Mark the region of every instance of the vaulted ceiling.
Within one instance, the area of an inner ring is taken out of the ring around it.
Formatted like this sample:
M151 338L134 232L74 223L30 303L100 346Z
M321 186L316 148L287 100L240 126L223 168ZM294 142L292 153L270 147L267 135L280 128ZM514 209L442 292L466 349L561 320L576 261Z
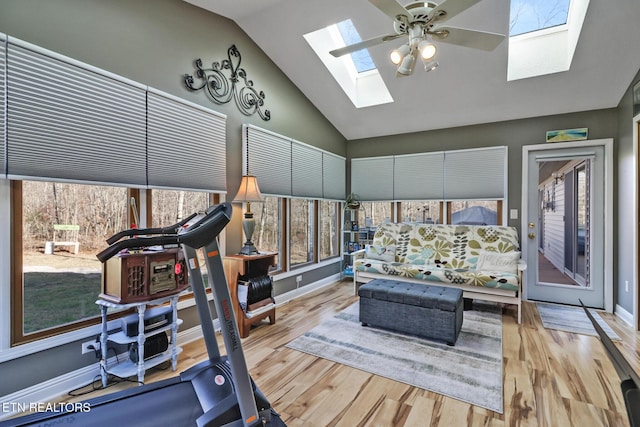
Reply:
M353 105L304 39L303 35L350 17L363 39L391 32L391 20L366 0L184 0L210 11L234 20L348 140L582 111L616 107L640 68L640 0L591 0L571 66L569 71L507 82L508 40L503 41L495 51L488 52L447 44L440 44L438 55L440 66L435 72L424 73L419 67L411 77L395 78L396 69L388 60L388 52L399 43L390 42L368 49L394 100L392 103L358 109ZM506 34L509 27L509 0L483 0L449 21L448 25Z

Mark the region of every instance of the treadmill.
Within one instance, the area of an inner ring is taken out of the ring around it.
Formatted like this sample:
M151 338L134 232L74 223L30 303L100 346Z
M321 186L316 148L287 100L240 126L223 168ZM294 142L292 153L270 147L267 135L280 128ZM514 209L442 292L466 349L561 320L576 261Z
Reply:
M286 426L250 377L243 352L217 241L217 237L230 220L232 213L231 203L226 202L209 207L206 211L194 214L182 222L169 227L125 230L109 239L110 246L96 256L103 263L124 249L147 247L155 245L180 245L183 251L208 353L208 359L188 369L175 377L87 400L72 407L70 413L57 407L54 412L33 413L0 422L0 427L66 425L111 427L115 426L170 427L187 426L210 427ZM218 315L227 356L221 356L219 350L202 276L196 253L198 248L203 248L216 310Z

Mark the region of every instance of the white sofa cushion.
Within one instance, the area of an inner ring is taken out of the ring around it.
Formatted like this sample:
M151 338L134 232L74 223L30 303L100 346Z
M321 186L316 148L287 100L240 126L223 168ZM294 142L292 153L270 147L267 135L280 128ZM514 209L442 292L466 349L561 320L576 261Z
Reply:
M478 260L476 264L476 270L491 272L502 272L516 274L518 269L518 264L521 254L519 251L514 251L502 253L491 251L481 251L478 257Z

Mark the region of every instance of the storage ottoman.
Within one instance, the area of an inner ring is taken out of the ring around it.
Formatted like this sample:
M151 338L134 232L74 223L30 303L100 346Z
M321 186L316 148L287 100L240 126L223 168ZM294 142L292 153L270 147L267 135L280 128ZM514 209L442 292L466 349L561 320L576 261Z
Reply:
M357 292L360 298L359 309L359 319L363 326L370 326L382 328L435 340L443 341L450 345L454 345L459 335L463 319L463 302L462 293L460 289L386 279L376 279L361 286Z

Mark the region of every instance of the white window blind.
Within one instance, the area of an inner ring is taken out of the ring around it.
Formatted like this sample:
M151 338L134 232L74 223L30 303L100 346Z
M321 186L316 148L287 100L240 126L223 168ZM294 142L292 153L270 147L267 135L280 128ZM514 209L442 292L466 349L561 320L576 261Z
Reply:
M507 146L498 146L485 148L404 155L351 159L351 191L359 195L364 201L389 200L417 200L502 199L506 197L507 156Z
M307 145L292 141L291 146L291 195L297 197L322 198L322 151Z
M346 176L346 158L331 153L323 152L322 162L323 174L322 183L323 181L323 198L333 200L344 200L346 196L345 192Z
M149 91L148 95L147 150L148 186L153 187L163 187L216 192L226 192L226 116L157 91Z
M6 156L7 152L6 147L6 83L6 38L0 33L0 174L2 177L6 177Z
M243 125L243 136L244 140L243 149L243 173L248 172L256 176L262 193L275 196L313 198L343 199L345 191L345 171L346 159L315 147L251 125Z
M7 169L9 177L51 178L114 183L142 186L146 184L146 155L145 150L146 128L145 87L105 73L100 73L92 68L31 46L16 45L9 39L7 56L7 92L9 101L7 111Z
M403 155L395 156L394 175L394 200L440 200L444 199L444 152L435 152L433 153L423 153L411 155Z
M243 174L248 173L256 176L262 193L275 196L291 196L291 161L292 157L291 150L291 141L271 132L253 126L243 125L244 130L243 135L244 139L243 150Z
M501 199L506 197L505 191L506 187L506 146L477 149L449 151L445 152L444 162L445 178L445 199L449 200L464 199Z
M393 190L394 188L394 156L382 157L361 158L351 159L351 191L359 196L363 201L394 200Z

